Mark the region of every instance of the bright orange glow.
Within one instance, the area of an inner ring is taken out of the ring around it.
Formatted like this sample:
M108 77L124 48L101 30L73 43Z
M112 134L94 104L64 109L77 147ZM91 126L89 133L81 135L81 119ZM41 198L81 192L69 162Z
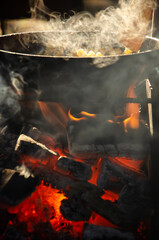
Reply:
M109 221L103 217L94 212L93 212L91 217L89 221L90 224L94 224L95 225L108 227L113 228L119 228L119 227L113 224Z
M35 192L29 197L24 200L23 202L18 205L14 207L10 207L9 206L8 211L13 214L17 214L17 218L19 222L23 222L27 223L28 228L28 232L32 232L34 228L38 223L43 222L50 222L53 228L57 231L63 230L64 231L68 231L72 234L76 235L80 235L82 231L83 227L83 222L79 222L77 224L76 222L68 221L63 217L60 211L61 202L63 199L67 199L65 195L61 192L59 192L59 190L51 188L51 186L45 186L42 181L41 183L37 188Z
M126 133L128 131L128 127L132 129L138 129L139 127L140 108L140 105L137 103L127 103L126 106L126 114L127 118L123 121L125 130ZM135 86L135 84L133 84L129 87L128 92L126 97L129 98L135 98L137 97L134 90Z
M33 170L37 168L42 166L48 168L55 169L57 160L58 160L58 156L53 157L49 157L43 160L37 158L29 157L26 155L21 155L19 162L21 163L25 163L26 167L31 168L29 169Z
M84 117L78 118L74 117L71 113L71 110L69 108L68 114L69 118L74 121L79 121L87 119Z
M67 111L62 104L58 103L49 103L41 102L39 101L38 103L42 113L44 117L50 124L51 125L55 128L55 127L57 128L59 127L66 128L68 120Z
M71 120L76 121L86 120L88 118L85 118L88 117L95 118L96 116L96 114L92 114L85 111L81 111L80 114L86 117L83 117L78 118L74 117L71 113L71 111L69 108L68 115L68 116Z
M124 157L113 157L115 158L109 157L109 161L110 160L115 163L122 166L127 168L135 172L140 173L141 167L144 161L145 160L135 160Z
M92 114L85 111L81 111L81 114L89 117L96 117L96 114Z
M100 173L101 168L102 164L102 158L99 158L97 162L93 165L92 164L91 170L92 168L92 176L90 180L87 182L93 183L91 184L97 185L97 182L98 176Z

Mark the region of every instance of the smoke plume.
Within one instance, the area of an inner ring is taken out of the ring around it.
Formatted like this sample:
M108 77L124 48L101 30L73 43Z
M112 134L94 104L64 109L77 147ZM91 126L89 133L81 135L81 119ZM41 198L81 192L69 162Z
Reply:
M123 49L126 47L133 51L138 51L145 38L145 34L150 33L151 27L151 15L156 6L155 1L153 0L134 0L136 1L128 0L120 0L117 7L110 6L104 10L97 12L95 16L88 12L75 13L68 18L64 18L58 13L50 11L44 4L43 0L30 0L31 8L32 18L37 20L41 19L40 23L42 31L47 31L47 34L39 35L38 40L44 46L44 50L43 54L58 56L77 56L78 49L83 49L87 52L92 51L96 53L100 51L102 55L117 55L123 53ZM35 24L33 30L36 30ZM36 24L39 24L38 20Z

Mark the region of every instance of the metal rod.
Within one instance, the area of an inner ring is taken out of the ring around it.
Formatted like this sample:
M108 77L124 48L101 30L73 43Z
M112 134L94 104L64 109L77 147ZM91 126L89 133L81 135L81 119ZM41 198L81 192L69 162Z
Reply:
M152 108L152 103L148 103L148 108L149 122L150 135L153 136L153 123ZM146 94L148 99L151 99L152 95L151 94L151 90L152 90L150 81L149 80L149 79L144 80L146 81Z

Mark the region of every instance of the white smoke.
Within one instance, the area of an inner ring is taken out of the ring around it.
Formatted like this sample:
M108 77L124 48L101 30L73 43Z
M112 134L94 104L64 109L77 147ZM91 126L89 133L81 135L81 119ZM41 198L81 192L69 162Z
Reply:
M117 55L122 53L125 42L125 38L128 41L133 40L133 42L136 38L145 37L145 34L149 32L151 28L150 24L151 10L156 8L155 0L120 0L117 7L109 7L99 12L94 17L91 13L85 12L77 13L67 19L63 19L60 14L50 11L44 4L43 0L30 0L32 16L34 19L42 19L41 26L41 30L49 32L43 35L39 35L38 39L45 47L44 54L58 56L69 56L76 55L77 51L82 48L87 51L101 52L104 55Z

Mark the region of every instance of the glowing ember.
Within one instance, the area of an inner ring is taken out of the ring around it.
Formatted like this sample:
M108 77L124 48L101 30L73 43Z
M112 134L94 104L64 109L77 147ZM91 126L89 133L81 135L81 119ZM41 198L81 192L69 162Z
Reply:
M127 168L138 173L140 173L141 167L144 161L145 160L135 160L124 157L113 157L115 158L109 157L110 160L115 163L122 166Z
M50 222L50 225L51 223L53 229L57 231L70 231L71 234L78 235L80 234L83 228L83 223L79 222L77 223L65 220L60 211L61 202L63 199L67 199L62 192L59 192L59 190L51 188L51 186L44 186L43 182L41 182L41 183L37 188L35 192L21 203L18 205L14 207L10 207L9 206L8 211L13 214L16 214L19 222L27 223L28 228L28 232L32 232L38 223L39 224L40 222L45 223Z
M92 176L90 180L88 181L91 183L95 185L97 185L97 179L101 169L102 163L102 158L99 158L95 165L94 165L91 167L92 171Z

